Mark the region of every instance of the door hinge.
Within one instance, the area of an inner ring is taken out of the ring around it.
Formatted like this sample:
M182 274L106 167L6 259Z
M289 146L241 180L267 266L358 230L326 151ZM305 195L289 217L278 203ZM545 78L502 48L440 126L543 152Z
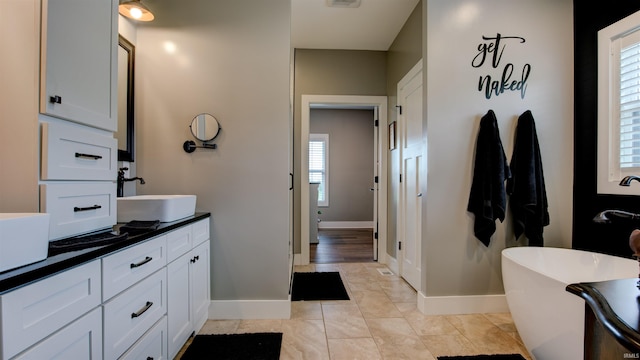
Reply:
M400 242L402 241L398 242L398 250L402 250L402 242Z
M402 183L402 174L400 174L400 177L399 182Z
M376 239L377 241L378 237L378 232L375 232L374 235L374 239Z
M379 120L375 120L374 123L374 127L378 127L379 125Z
M380 177L376 176L374 178L374 183L378 183L379 182L379 178Z
M396 105L396 108L398 108L400 116L401 114L402 116L402 106L398 105Z

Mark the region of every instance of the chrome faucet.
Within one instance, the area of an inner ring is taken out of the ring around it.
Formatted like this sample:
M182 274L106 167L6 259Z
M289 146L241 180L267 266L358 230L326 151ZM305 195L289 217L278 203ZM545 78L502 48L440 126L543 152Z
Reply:
M124 176L126 170L127 172L128 168L124 167L119 169L117 179L117 197L123 197L123 192L124 184L125 182L139 180L140 184L144 186L145 182L144 179L140 177L126 178Z

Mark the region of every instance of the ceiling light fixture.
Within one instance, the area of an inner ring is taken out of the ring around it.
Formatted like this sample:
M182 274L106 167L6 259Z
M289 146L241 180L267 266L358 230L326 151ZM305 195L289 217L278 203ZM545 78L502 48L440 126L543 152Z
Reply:
M119 13L124 16L131 19L139 21L152 21L154 18L154 16L148 8L138 0L132 0L128 1L125 1L119 4Z
M360 6L361 2L361 0L326 0L327 6L332 7L354 8L356 8Z

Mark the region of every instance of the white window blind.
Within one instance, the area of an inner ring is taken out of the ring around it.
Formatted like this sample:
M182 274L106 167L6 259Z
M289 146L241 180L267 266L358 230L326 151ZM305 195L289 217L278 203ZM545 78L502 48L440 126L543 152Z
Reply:
M640 32L636 31L619 38L620 44L614 48L620 48L619 73L620 77L619 88L619 108L617 112L619 116L620 126L619 132L620 136L619 148L620 168L640 168Z
M329 139L328 134L309 134L309 182L315 183L319 183L318 190L318 206L328 206L328 147Z

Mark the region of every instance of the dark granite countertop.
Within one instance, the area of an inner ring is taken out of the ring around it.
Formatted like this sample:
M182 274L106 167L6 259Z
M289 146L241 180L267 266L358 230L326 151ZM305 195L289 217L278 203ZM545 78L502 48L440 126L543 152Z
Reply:
M598 320L616 340L626 348L636 350L640 350L640 290L637 286L638 278L571 284L566 287L567 291L583 298L593 311Z
M122 249L145 241L152 238L175 229L210 217L210 213L196 213L192 216L174 221L175 222L160 223L156 229L143 233L138 234L108 245L97 246L89 248L61 253L47 258L38 262L0 273L0 294L10 291L14 289L71 268L105 256ZM119 223L113 227L113 232L118 234L119 228L125 223Z

